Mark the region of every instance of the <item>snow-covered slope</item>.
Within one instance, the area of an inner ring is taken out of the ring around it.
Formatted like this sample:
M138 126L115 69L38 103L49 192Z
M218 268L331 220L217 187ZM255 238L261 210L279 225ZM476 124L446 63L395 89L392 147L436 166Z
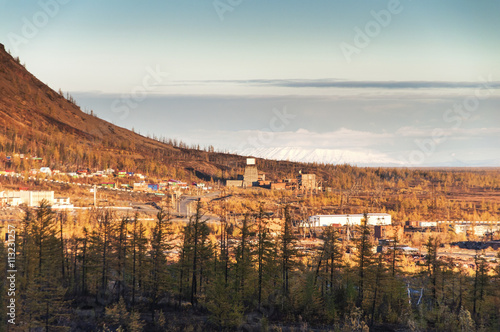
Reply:
M248 156L254 156L260 158L279 160L285 160L303 162L312 162L332 164L342 164L346 163L356 165L363 166L367 165L372 166L401 166L403 163L382 153L369 151L358 151L334 149L307 149L296 147L275 147L269 148L248 148L241 151L234 151L238 154Z

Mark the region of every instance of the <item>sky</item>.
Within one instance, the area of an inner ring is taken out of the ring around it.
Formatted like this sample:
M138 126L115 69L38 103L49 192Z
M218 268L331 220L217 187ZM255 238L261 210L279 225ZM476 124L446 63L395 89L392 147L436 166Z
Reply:
M270 158L374 166L500 166L500 36L500 1L430 0L349 1L345 0L317 0L313 2L293 0L176 0L148 1L0 0L0 42L24 63L29 71L55 90L61 89L73 95L83 110L92 110L101 118L145 135L172 138L204 147L212 145L218 150Z

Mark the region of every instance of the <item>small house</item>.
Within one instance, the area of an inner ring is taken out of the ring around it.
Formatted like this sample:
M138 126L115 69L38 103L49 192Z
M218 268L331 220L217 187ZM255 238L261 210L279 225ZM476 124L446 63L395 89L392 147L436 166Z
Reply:
M148 184L148 189L154 191L158 191L159 189L159 185L157 184Z
M52 173L51 169L48 167L41 167L39 171L44 174L51 175Z

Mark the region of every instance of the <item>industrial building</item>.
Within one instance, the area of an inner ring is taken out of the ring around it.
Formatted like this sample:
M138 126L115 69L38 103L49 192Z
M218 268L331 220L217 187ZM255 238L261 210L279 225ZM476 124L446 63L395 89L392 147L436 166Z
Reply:
M69 197L55 197L54 200L54 204L52 205L52 209L73 209L74 207L73 203L72 205Z
M243 180L226 180L226 186L229 187L242 187L243 185Z
M311 191L320 189L316 176L316 174L302 174L301 170L296 178L282 179L275 181L266 180L266 174L258 171L255 158L247 158L245 170L243 175L239 175L237 179L226 180L226 187L241 187L245 188L250 187L256 187L267 188L273 190L297 190Z
M409 233L422 232L429 230L440 231L438 230L443 230L457 234L465 234L478 236L480 237L497 233L500 233L500 221L471 221L458 220L454 221L407 221L405 225L405 232Z
M39 206L42 200L46 200L50 205L54 204L54 191L28 191L23 190L19 191L1 192L0 197L2 205L15 206L19 205L24 204L29 207L35 207Z
M247 187L258 186L259 182L265 181L265 173L259 172L257 168L255 158L246 158L246 165L245 170L243 176L239 175L237 180L226 180L226 186L231 187L242 187L246 188Z
M247 158L247 161L243 177L243 187L252 187L254 183L258 182L259 178L258 170L255 163L255 158Z
M35 207L40 206L40 203L44 200L48 202L51 206L54 202L54 191L20 191L19 194L21 198L22 203L27 205L29 207Z
M19 192L9 191L3 191L1 192L0 193L0 206L17 206L23 203L22 202L20 195L19 197Z
M332 226L339 227L349 225L361 225L362 221L364 218L364 214L343 214L339 215L318 215L310 216L308 221L311 227L325 227ZM384 226L391 225L392 221L391 219L391 215L386 213L369 213L367 223L370 226Z
M317 189L317 185L316 176L315 174L302 174L302 171L299 171L299 175L297 179L298 179L299 189L306 190L313 190Z

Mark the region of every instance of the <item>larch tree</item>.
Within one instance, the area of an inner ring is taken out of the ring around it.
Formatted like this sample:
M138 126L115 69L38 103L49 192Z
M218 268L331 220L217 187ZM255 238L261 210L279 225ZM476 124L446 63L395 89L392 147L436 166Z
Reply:
M95 219L95 225L90 236L89 246L87 250L87 257L88 265L92 267L92 272L88 276L92 277L92 282L94 283L96 291L96 299L105 298L108 291L108 284L111 271L111 263L114 262L114 253L112 245L112 238L116 230L116 223L114 214L108 209L98 209L93 216Z
M258 292L257 296L258 300L258 306L260 309L262 302L262 295L266 276L265 274L266 268L271 259L270 258L273 254L273 243L270 237L268 226L268 222L264 210L263 204L260 204L256 222L257 248L257 262L258 284Z
M357 229L359 235L354 239L356 251L355 256L357 275L357 279L358 293L356 301L356 305L361 308L364 298L365 294L364 293L367 280L368 274L373 263L373 245L371 239L371 233L370 229L368 225L368 214L364 213L361 225Z
M238 245L236 248L235 260L236 260L235 268L237 277L235 281L236 283L236 289L238 289L243 299L248 297L247 291L249 280L252 276L254 259L254 252L250 241L252 233L250 227L250 216L247 212L243 219L240 230L240 240Z
M128 232L129 217L127 216L122 217L117 225L116 230L112 236L112 244L115 249L116 254L115 255L116 259L115 259L114 263L117 274L117 279L115 283L115 288L118 298L123 296L125 291L126 283L125 279L127 274L127 256L129 252L129 246L127 238Z
M169 210L162 209L157 213L154 227L151 233L151 249L150 253L151 261L151 295L152 299L151 304L151 312L153 313L158 303L159 297L163 292L167 291L168 278L168 270L166 253L172 249L171 241L172 241L171 219Z
M289 207L288 205L283 209L284 219L282 226L280 241L281 262L282 274L282 290L284 298L288 299L289 295L289 286L290 274L295 262L294 260L298 254L298 250L296 249L297 243L297 239L293 232L292 216L291 216Z
M485 258L480 255L476 253L474 258L475 268L473 290L473 310L472 314L475 316L481 313L481 306L484 300L485 296L485 290L487 286L489 281L488 270L488 266Z
M131 303L133 308L136 303L137 290L142 290L143 283L142 281L145 274L146 260L146 251L148 242L146 236L146 228L139 219L138 213L136 213L133 219L131 232L130 247L130 255L129 255L131 270Z
M432 297L433 304L436 305L437 303L437 281L438 275L440 268L440 263L438 259L437 253L438 253L439 242L437 238L430 237L425 245L427 251L426 262L427 272L430 282Z
M181 277L180 284L180 289L181 295L185 289L185 285L190 284L189 294L189 298L192 305L196 305L199 293L203 284L205 269L208 257L213 257L211 245L208 242L209 229L206 222L203 218L202 205L200 201L197 201L195 213L190 219L188 225L184 228L183 235L183 244L181 256L181 268L180 273Z
M26 323L28 328L44 328L48 330L54 327L67 317L64 298L66 290L63 286L64 282L63 275L60 267L61 259L60 255L62 244L61 240L58 236L58 224L55 215L47 201L43 200L40 205L34 213L28 213L25 219L26 238L22 250L27 250L31 253L23 262L23 269L32 273L23 286L24 292L22 299L24 315L22 319Z

